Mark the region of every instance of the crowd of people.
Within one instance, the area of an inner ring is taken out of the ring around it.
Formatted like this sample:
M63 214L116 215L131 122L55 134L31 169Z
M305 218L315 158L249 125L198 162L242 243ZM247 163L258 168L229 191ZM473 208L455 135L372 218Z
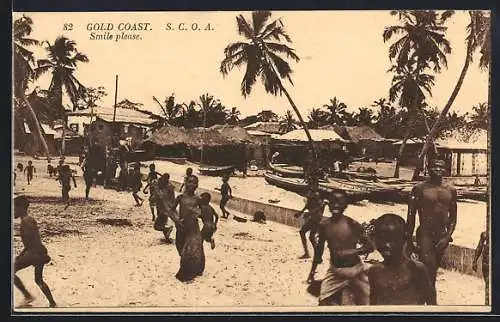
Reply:
M305 222L300 231L300 235L304 253L300 258L310 258L306 238L307 231L314 251L311 268L307 280L310 286L319 284L319 305L436 305L436 275L443 254L452 239L457 219L457 197L455 189L442 182L444 163L440 160L431 160L429 166L429 180L416 185L411 192L406 222L400 215L388 213L372 220L366 227L344 214L348 204L347 194L342 191L336 191L325 196L320 194L317 185L311 184L305 207L295 217L304 216ZM150 164L148 173L143 180L140 164L135 164L131 182L132 194L136 206L142 206L144 199L137 195L146 182L143 193L149 195L148 200L154 229L162 233L167 244L174 244L171 234L175 226L175 245L180 258L180 267L176 275L176 279L185 282L203 274L205 267L204 241L215 247L214 235L220 218L211 204L211 195L207 192L197 195L198 178L189 167L177 197L168 173L158 173L154 164ZM29 200L24 196L17 196L14 201L14 218L21 218L21 238L25 248L15 259L15 271L31 266L35 266L35 280L47 298L51 307L57 306L43 278L43 267L51 260L41 241L36 222L28 213ZM62 158L55 169L48 161L47 173L61 183L62 200L68 208L72 180L76 187L74 173ZM472 265L476 271L478 258L483 254L483 277L488 284L489 269L487 253L489 249L487 234L482 233ZM228 176L223 176L220 191L221 195L220 208L223 218L228 218L227 202L233 197ZM315 279L317 266L322 263L325 244L330 252L330 264L326 274L320 282ZM371 265L360 257L378 249L384 260ZM82 166L87 198L94 179L83 161ZM25 305L34 299L16 275L14 282L25 298ZM32 181L35 170L30 160L25 170L29 185ZM415 219L418 213L420 223L414 240ZM331 216L324 218L323 213L327 205ZM418 254L418 260L412 259L412 254ZM200 230L199 219L204 226Z

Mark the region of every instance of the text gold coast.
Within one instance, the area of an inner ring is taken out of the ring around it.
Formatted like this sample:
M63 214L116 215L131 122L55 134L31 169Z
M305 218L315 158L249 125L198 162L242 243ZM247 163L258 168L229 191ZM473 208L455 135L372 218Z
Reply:
M148 31L152 30L151 23L147 22L121 22L117 24L100 22L101 23L88 23L86 27L87 31L91 31L90 36L90 40L113 40L117 41L122 40L142 40L142 36L137 32L141 32Z

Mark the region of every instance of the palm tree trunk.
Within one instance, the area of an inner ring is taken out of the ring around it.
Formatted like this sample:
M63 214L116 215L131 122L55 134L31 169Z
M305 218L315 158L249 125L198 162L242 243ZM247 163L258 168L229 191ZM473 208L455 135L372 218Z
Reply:
M400 174L400 168L401 160L407 141L411 135L414 125L414 121L410 121L410 125L409 123L408 126L402 141L402 143L398 152L398 156L397 156L395 168L393 177L395 178L399 178Z
M65 154L65 146L66 130L67 122L66 115L64 115L62 121L62 129L61 146L61 156L62 158Z
M35 123L35 128L36 136L41 143L46 157L50 157L50 152L44 136L41 128L40 123L31 105L27 99L26 98L24 94L22 94L21 97L32 118L33 122L34 125Z
M472 42L473 37L471 36L468 41L465 61L460 75L456 85L449 99L444 108L441 112L438 118L434 124L429 134L427 135L426 140L419 154L419 161L416 168L415 168L413 176L416 177L420 174L422 168L424 156L425 156L432 143L435 139L437 135L440 126L444 119L448 113L457 96L462 85L468 69L470 63L472 52Z

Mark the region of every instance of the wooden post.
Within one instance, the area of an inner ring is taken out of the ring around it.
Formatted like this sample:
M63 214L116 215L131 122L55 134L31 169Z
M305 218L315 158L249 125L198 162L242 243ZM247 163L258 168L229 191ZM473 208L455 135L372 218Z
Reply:
M118 79L118 75L116 75L115 82L115 94L114 107L113 120L113 124L115 123L116 113L117 99L117 95Z

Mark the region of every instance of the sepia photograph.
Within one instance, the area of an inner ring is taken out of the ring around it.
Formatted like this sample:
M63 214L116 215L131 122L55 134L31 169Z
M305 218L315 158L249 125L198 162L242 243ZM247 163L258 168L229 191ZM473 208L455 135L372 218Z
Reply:
M123 312L491 312L490 221L490 123L491 10L312 10L308 11L166 11L144 12L12 12L12 260L11 313Z

